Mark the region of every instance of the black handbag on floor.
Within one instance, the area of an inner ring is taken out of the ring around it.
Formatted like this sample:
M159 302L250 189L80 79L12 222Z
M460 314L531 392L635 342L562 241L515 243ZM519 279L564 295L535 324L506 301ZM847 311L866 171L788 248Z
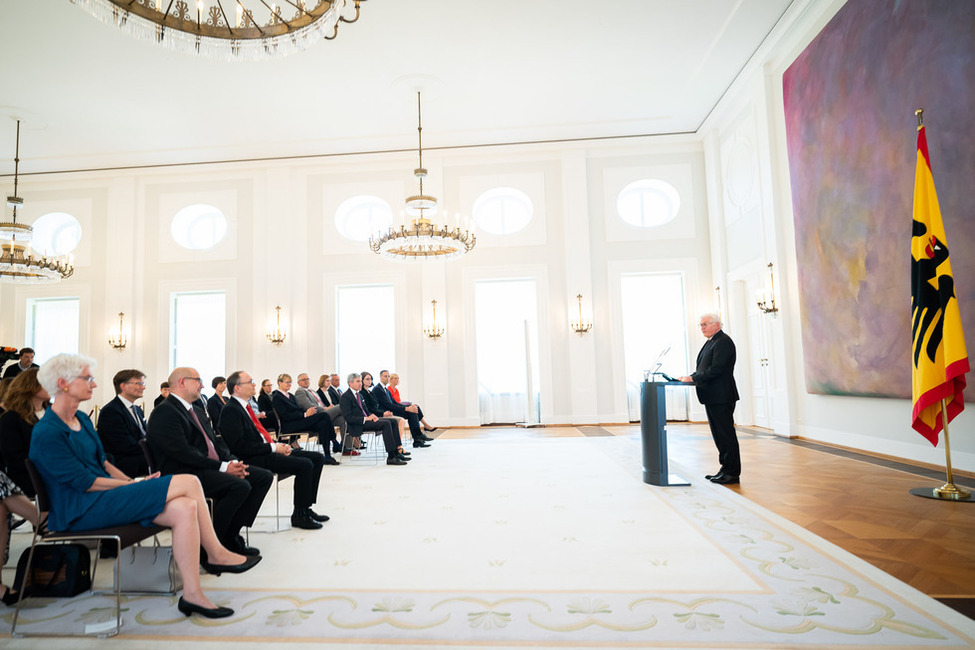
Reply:
M28 557L31 549L25 549L18 561L14 587L15 591L25 590L24 597L71 597L91 589L90 552L86 546L76 543L49 545L36 545L30 575L26 576Z

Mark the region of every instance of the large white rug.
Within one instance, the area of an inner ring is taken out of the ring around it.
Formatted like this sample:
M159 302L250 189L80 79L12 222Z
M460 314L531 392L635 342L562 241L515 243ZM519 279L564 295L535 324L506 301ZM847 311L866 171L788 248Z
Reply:
M204 576L204 586L215 602L237 609L235 617L216 621L179 615L169 597L133 597L126 600L123 632L117 640L127 647L158 647L179 640L224 647L229 643L306 644L414 645L420 647L750 647L966 648L975 646L975 623L852 556L727 490L693 477L690 488L656 488L641 483L639 443L624 437L512 440L448 440L416 452L409 468L363 465L328 468L318 509L333 516L323 530L251 535L251 543L263 549L265 561L247 575ZM21 615L26 629L79 629L110 617L109 598L82 595L76 599L37 600ZM94 647L92 641L10 640L0 640L11 647ZM282 483L282 508L290 513L291 482ZM1 609L7 630L13 612Z

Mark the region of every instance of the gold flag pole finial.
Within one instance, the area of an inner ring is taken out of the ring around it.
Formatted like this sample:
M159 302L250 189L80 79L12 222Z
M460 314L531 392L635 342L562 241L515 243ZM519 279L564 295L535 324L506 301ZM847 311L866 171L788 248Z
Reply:
M920 108L915 111L918 123L917 129L920 130L923 126L923 109Z

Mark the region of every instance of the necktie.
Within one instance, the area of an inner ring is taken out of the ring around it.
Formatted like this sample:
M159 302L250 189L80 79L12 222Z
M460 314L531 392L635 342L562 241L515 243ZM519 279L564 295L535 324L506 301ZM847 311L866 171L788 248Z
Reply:
M269 434L266 430L260 423L250 404L246 404L246 409L253 423L257 429L259 433L263 436L266 442L273 444L273 442Z
M356 398L357 402L361 409L364 416L367 416L367 414L362 401L360 392L356 392Z
M309 391L314 397L317 403L321 408L325 408L324 404L318 395L317 392L311 391Z
M209 437L206 433L193 407L192 406L189 410L190 417L196 425L204 439L207 447L208 452L207 454L209 459L216 460L220 460L216 452L213 444Z
M130 407L130 411L135 419L139 429L143 437L145 437L145 430L139 410L135 404Z

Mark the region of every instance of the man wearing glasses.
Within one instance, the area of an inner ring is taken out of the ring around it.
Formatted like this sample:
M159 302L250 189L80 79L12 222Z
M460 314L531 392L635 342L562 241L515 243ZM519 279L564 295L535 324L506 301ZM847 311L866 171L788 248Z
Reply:
M204 411L192 403L200 397L203 384L198 372L192 368L176 368L169 377L171 395L151 412L147 429L147 440L159 470L164 474L195 474L199 479L205 495L214 499L213 518L214 529L222 544L230 550L244 555L255 556L260 554L258 549L247 546L239 532L243 527L252 526L273 478L272 473L259 467L248 466L232 456L222 437L214 432Z
M145 374L136 369L125 369L116 373L113 379L116 396L102 408L97 419L97 432L107 454L112 456L111 462L129 477L148 476L148 465L139 442L145 437L146 425L144 411L135 403L142 399L145 388Z

